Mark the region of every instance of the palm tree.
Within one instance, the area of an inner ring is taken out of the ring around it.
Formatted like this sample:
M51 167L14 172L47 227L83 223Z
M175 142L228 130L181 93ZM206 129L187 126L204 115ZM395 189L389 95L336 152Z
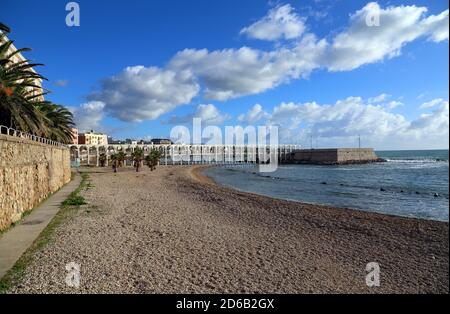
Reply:
M118 165L119 167L123 167L124 166L124 162L126 158L126 154L122 151L121 151L117 153L118 161Z
M132 153L131 155L133 160L134 167L136 168L136 172L138 172L141 165L142 161L144 157L144 152L142 148L136 147Z
M159 162L159 160L161 156L161 152L158 150L153 148L150 152L149 155L147 155L145 159L150 170L153 171L156 167L156 166Z
M13 62L13 57L22 52L31 50L27 48L18 49L12 53L9 48L13 45L13 41L7 39L6 34L10 29L0 22L0 119L0 123L10 127L19 128L24 131L35 133L39 129L40 123L40 115L32 101L41 95L33 95L36 88L41 88L34 83L37 79L46 79L32 70L34 66L42 65L30 63L26 60L18 62Z
M110 157L111 159L113 171L116 173L119 166L119 154L117 153L112 153Z
M101 167L105 167L107 160L107 155L105 153L101 153L99 157L99 162Z
M126 156L124 152L117 152L119 153L114 153L110 155L110 157L112 165L114 172L117 172L118 168L123 166L123 162L124 162Z
M0 31L3 32L8 33L10 32L10 28L4 24L0 22Z
M41 129L41 115L31 100L30 92L23 86L17 86L13 87L7 84L3 78L3 72L0 67L0 124L4 125L27 132L38 134Z
M72 113L62 106L54 104L48 101L39 101L40 98L49 92L36 84L36 80L47 80L32 69L36 66L41 66L42 64L31 63L27 60L15 62L14 57L20 53L31 50L28 48L22 48L10 52L13 41L9 40L5 35L11 31L6 25L0 23L0 124L41 136L45 136L57 141L68 143L72 141L71 128L74 126Z
M35 105L40 113L40 118L42 122L41 131L43 136L50 138L53 140L65 143L71 142L72 138L72 134L71 129L74 125L73 120L73 114L66 108L60 105L57 105L47 101L43 101L35 104Z

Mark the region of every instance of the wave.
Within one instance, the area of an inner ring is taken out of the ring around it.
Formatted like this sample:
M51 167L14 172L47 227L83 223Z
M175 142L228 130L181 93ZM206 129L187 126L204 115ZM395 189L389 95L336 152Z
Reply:
M385 158L388 162L403 163L447 163L449 162L448 159L432 158L402 158L404 159L398 158Z

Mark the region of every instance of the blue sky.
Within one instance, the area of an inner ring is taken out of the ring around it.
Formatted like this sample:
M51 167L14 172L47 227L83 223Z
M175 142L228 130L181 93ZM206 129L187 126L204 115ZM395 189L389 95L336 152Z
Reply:
M281 141L309 146L311 134L320 147L357 145L356 137L361 134L364 145L382 149L448 148L448 1L431 1L329 1L325 0L305 1L218 0L172 1L77 1L80 7L80 27L68 27L65 23L67 1L41 1L38 6L34 1L2 0L0 20L12 28L10 36L18 47L33 47L25 57L46 64L38 70L50 80L44 86L52 91L47 99L71 107L81 128L92 128L120 138L167 137L175 124L189 124L193 117L202 117L205 124L223 125L279 125ZM364 25L365 15L373 13L380 15L380 26Z

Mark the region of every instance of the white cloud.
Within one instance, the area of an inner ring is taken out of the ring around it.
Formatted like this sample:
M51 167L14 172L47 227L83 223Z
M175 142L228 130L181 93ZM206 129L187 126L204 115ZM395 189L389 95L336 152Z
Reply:
M368 99L368 102L371 103L378 103L386 101L386 100L391 96L385 93L383 93L379 95Z
M415 40L420 37L425 36L437 42L448 39L448 27L449 19L447 10L436 16L432 15L423 19L423 15L427 12L427 8L414 6L405 6L389 7L382 9L376 2L371 2L351 16L349 28L343 32L339 33L333 40L326 60L324 60L329 70L334 71L341 71L352 70L362 65L381 61L385 58L392 58L401 54L401 48L406 44ZM366 17L378 13L379 13L380 25L369 27L366 22Z
M89 99L101 101L105 103L105 110L113 116L121 120L131 122L138 122L148 119L156 119L163 114L171 111L180 105L189 104L198 93L200 88L193 74L189 70L174 71L152 67L147 68L143 66L135 66L133 67L128 67L118 75L106 79L102 81L100 90L90 95Z
M394 101L396 100L388 102L386 105L385 105L387 109L391 110L404 105L402 102L398 101Z
M243 122L250 123L254 123L262 119L270 117L269 116L269 114L265 111L263 109L261 105L259 104L255 104L247 113L239 115L238 120L238 121Z
M169 63L168 68L174 71L189 70L196 74L205 86L204 98L223 101L231 98L260 93L284 83L293 78L305 77L309 75L311 71L319 66L319 62L325 48L325 41L318 41L314 35L308 33L292 48L282 48L269 52L265 52L247 47L243 47L239 49L229 49L217 51L186 49L176 54Z
M432 147L439 148L448 147L449 131L449 106L448 101L437 100L432 112L423 115L410 121L402 115L392 113L386 106L370 104L359 97L351 97L339 101L332 105L319 104L315 102L303 103L283 103L273 108L273 109L266 123L279 126L281 142L288 143L302 143L306 146L309 146L311 136L320 140L322 147L355 145L357 136L361 135L365 145L380 148L399 149Z
M361 97L350 97L346 99L337 101L335 105L320 105L314 102L302 104L284 103L274 108L274 111L271 119L272 123L276 123L282 125L287 125L294 129L300 126L308 128L315 136L328 137L346 137L361 134L378 134L378 136L384 136L394 130L404 127L406 121L402 116L393 114L386 111L383 107L364 103Z
M331 71L346 71L355 69L365 64L377 62L400 55L402 46L420 37L427 37L437 41L448 39L448 10L436 16L423 17L427 11L426 7L406 6L390 7L383 9L376 3L370 3L350 17L350 27L334 36L330 43L325 39L320 39L312 33L303 33L301 38L289 45L284 45L272 51L264 51L247 47L212 51L188 49L179 52L170 60L168 68L176 71L188 69L198 76L205 86L204 94L205 98L222 101L241 96L260 93L286 83L293 79L306 78L314 69L325 68ZM380 27L369 27L366 23L366 16L377 9L380 13Z
M434 141L438 141L445 140L448 148L449 122L449 102L438 99L433 106L434 109L431 113L423 114L418 118L416 120L412 121L408 129L415 132L419 135L425 135L422 133L426 133Z
M80 132L83 132L91 130L97 130L101 129L100 123L104 116L104 111L105 103L98 101L91 101L78 106L80 107L71 108L72 113L73 112L76 125Z
M426 96L427 92L425 92L420 94L415 98L417 99L421 99Z
M391 97L391 95L384 93L381 94L377 96L373 97L372 97L367 100L368 104L381 105L385 107L386 109L391 110L404 105L403 103L397 100L393 100L389 101Z
M197 106L195 113L187 115L180 117L174 116L169 119L170 120L165 123L170 124L181 124L192 123L194 118L200 118L203 125L219 125L227 120L232 119L230 115L220 112L219 109L212 104L201 104Z
M422 21L422 27L424 28L425 32L429 33L429 39L436 42L444 41L449 39L449 10L447 10L438 15L433 15L429 17Z
M214 105L210 104L202 104L198 105L197 110L195 116L196 118L200 118L202 119L202 123L209 124L221 124L225 121L231 119L231 115L221 113Z
M435 99L428 102L423 103L420 107L422 109L426 109L436 107L438 105L445 105L446 101L441 98L437 99Z
M238 49L230 49L210 52L205 49L200 50L188 49L182 51L176 54L169 64L169 68L173 69L177 71L185 69L189 69L199 76L205 87L205 97L209 99L222 100L247 94L254 94L268 89L274 86L279 77L284 75L283 71L278 74L274 72L270 65L274 62L272 56L266 53L246 47Z
M54 85L60 87L66 87L69 83L69 81L67 80L58 80L54 82Z
M400 55L402 46L421 37L437 42L448 39L448 10L436 15L425 16L428 8L413 6L391 6L383 9L376 3L370 3L350 16L349 27L332 37L329 42L326 38L320 39L315 34L305 32L304 22L294 11L290 5L284 5L273 9L261 20L241 31L256 38L273 40L281 38L294 40L280 45L275 49L267 51L246 47L209 51L205 49L185 49L175 54L164 68L136 66L127 68L117 75L103 80L100 90L90 96L89 100L104 101L106 113L123 121L139 121L157 118L181 105L190 103L200 92L201 85L204 99L223 101L233 98L261 93L296 79L308 77L313 70L324 69L331 71L349 71L366 64L377 62ZM374 11L380 11L380 27L369 27L366 23L366 15ZM371 104L385 102L389 95L380 95L381 99L372 99ZM392 109L401 103L391 102L383 106Z
M249 36L247 37L263 40L267 40L272 41L282 39L292 39L300 37L305 30L304 20L297 15L292 7L288 4L284 5L278 6L270 10L267 15L251 25L242 29L240 33Z

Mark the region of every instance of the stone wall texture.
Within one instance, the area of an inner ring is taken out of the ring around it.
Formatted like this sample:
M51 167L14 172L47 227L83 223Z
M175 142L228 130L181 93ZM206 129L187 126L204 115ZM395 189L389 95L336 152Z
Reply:
M304 149L296 151L294 157L294 161L301 163L324 164L339 164L372 162L379 161L379 159L372 148L338 148L334 149Z
M56 191L71 180L70 159L70 153L68 148L62 147L58 147L40 143L25 139L0 134L0 230L3 230L22 217L23 213L32 209L52 193Z

